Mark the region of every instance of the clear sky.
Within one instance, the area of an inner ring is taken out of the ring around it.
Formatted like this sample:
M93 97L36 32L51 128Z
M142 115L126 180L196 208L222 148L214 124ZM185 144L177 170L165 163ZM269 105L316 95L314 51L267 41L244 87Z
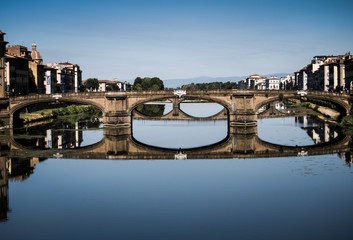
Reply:
M250 75L254 73L263 74L283 72L293 72L308 64L314 55L339 55L353 50L353 26L352 22L353 0L320 1L314 0L279 1L237 0L131 0L101 1L79 0L42 1L12 0L1 1L0 30L6 33L5 39L11 45L25 45L30 49L33 42L37 43L37 49L42 55L45 63L63 62L67 61L78 64L83 71L83 79L89 78L131 80L137 77L154 76L164 79L185 78L203 76L218 77Z

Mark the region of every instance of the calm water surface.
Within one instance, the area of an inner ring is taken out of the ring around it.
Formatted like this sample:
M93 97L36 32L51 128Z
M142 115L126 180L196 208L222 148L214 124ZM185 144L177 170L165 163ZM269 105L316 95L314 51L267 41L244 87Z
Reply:
M353 239L351 228L353 217L353 171L343 158L336 155L250 159L172 160L92 160L46 159L35 165L32 173L24 180L17 177L10 178L8 182L8 206L7 221L0 224L0 239ZM227 136L227 122L194 122L134 121L133 134L135 138L146 144L174 148L199 146L218 142ZM261 139L274 143L293 146L311 145L333 138L337 133L327 125L315 123L309 118L259 119L258 126L258 134ZM81 146L89 145L102 140L102 129L83 130ZM170 137L162 137L164 133Z

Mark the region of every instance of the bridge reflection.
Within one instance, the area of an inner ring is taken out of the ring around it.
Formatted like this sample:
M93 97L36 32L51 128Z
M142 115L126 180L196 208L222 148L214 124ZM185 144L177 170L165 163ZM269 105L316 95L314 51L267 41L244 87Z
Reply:
M15 138L12 130L7 130L8 138L0 138L0 221L7 221L7 216L9 209L9 181L25 181L33 172L35 165L48 158L94 159L213 159L240 158L258 158L336 154L341 158L345 160L348 166L352 165L353 155L351 149L351 137L340 133L326 124L316 125L307 118L302 117L298 117L296 121L312 138L316 144L309 146L288 146L266 142L258 137L256 126L250 127L229 127L229 132L226 138L219 142L211 145L197 148L187 149L170 149L151 146L136 141L131 132L131 128L103 128L103 138L97 143L87 146L81 147L82 131L74 131L66 136L66 144L57 145L57 144L48 145L49 140L47 136L41 136L46 141L33 141L31 146L28 140L24 142ZM59 132L54 136L58 138L60 134L68 134ZM75 124L78 129L80 127Z
M103 139L96 143L85 147L79 146L82 139L82 131L74 131L69 134L66 133L65 144L55 144L45 136L43 141L36 140L29 144L30 141L19 140L13 137L12 130L8 130L10 137L6 139L1 140L2 144L1 155L8 157L19 157L62 158L87 159L197 159L241 158L277 157L284 156L318 155L338 153L342 153L350 151L350 145L351 137L340 133L325 125L321 125L316 128L307 127L303 122L306 118L297 118L298 123L302 124L304 129L314 140L316 144L308 146L289 146L267 142L259 138L257 132L257 126L241 127L229 127L228 135L221 141L211 145L200 147L187 149L165 148L147 145L136 140L132 134L130 127L124 128L103 128ZM61 136L56 136L56 139L64 138ZM51 141L51 145L47 144Z

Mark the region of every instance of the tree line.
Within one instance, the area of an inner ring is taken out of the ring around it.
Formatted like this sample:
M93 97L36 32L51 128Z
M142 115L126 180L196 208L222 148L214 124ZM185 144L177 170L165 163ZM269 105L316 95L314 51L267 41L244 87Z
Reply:
M181 89L188 90L210 90L229 89L235 89L239 86L238 85L236 82L232 82L228 81L229 82L220 82L202 83L196 83L187 84L182 86Z
M164 82L157 77L149 78L150 77L140 78L142 77L138 77L134 80L133 89L134 90L138 91L147 90L164 90Z
M98 90L99 88L99 82L97 78L88 78L85 83L85 89L89 91ZM119 86L118 86L114 83L107 83L106 87L106 91L120 91Z

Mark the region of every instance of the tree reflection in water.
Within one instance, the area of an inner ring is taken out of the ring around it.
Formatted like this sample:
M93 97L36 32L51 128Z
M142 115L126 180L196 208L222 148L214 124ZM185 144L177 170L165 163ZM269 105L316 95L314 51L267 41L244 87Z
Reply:
M157 116L163 116L165 108L165 105L151 104L141 104L136 107L136 109L137 111L142 114L148 116L156 117Z

